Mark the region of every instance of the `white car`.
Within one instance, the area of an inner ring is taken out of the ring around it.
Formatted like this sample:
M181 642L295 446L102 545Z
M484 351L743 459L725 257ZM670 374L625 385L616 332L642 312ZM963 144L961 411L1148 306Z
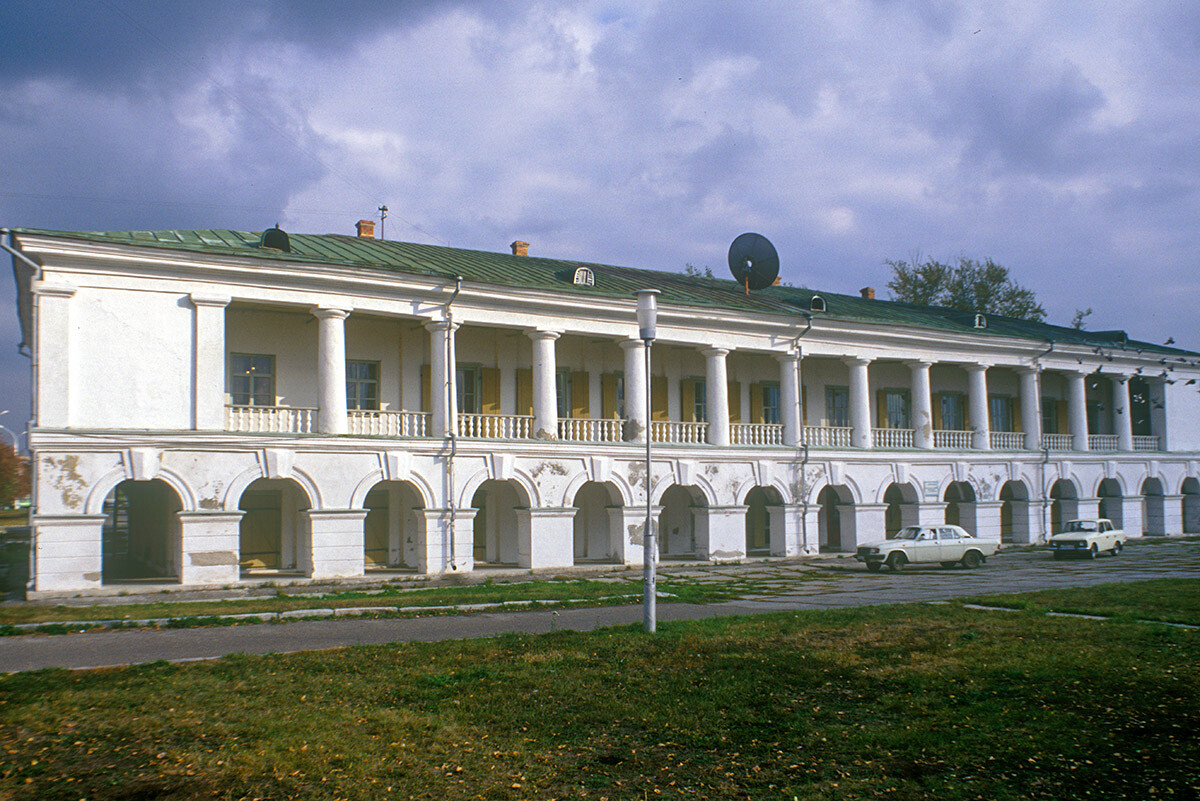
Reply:
M878 572L885 564L891 571L899 571L908 563L939 563L944 567L951 567L959 563L968 568L975 568L997 551L997 542L975 538L957 525L938 525L934 526L911 526L900 529L894 538L857 547L855 559L865 563L870 572Z
M1072 520L1065 523L1061 532L1050 537L1049 542L1055 559L1070 556L1077 556L1095 559L1101 552L1109 552L1116 556L1123 548L1127 538L1123 531L1115 527L1110 519L1098 518Z

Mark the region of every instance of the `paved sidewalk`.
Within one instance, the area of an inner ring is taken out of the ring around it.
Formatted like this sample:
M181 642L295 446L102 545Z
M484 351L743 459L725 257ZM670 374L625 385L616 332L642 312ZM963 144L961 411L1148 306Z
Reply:
M705 581L755 578L763 592L737 601L705 605L659 603L660 622L790 610L818 609L941 600L972 595L1027 591L1056 587L1072 587L1170 577L1200 578L1200 540L1145 545L1133 544L1120 556L1090 561L1055 562L1046 551L1000 553L978 570L911 568L899 574L870 574L849 558L825 563L822 580L797 581L798 565L765 563L724 566L672 567L672 572ZM0 673L54 667L81 669L117 666L163 660L179 662L214 658L233 653L259 654L319 650L358 645L471 638L510 633L545 633L556 629L586 631L609 626L641 623L641 605L558 610L519 611L419 618L354 619L348 618L275 624L186 629L94 631L69 635L34 635L0 638Z

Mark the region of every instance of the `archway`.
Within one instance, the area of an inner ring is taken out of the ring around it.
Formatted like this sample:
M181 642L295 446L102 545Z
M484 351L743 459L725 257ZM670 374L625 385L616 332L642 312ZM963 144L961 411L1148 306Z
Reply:
M974 535L976 531L975 506L976 498L974 489L968 482L955 481L948 485L943 498L946 504L944 521L948 524L957 525Z
M1143 525L1145 536L1163 536L1167 534L1165 501L1163 484L1158 478L1148 477L1142 484L1141 492L1144 503L1144 514Z
M147 481L124 480L110 492L103 504L103 513L106 517L102 530L102 583L147 579L178 578L181 547L177 513L183 508L177 492L163 480L155 479Z
M1057 479L1051 487L1049 495L1051 499L1051 534L1061 532L1063 523L1067 520L1076 518L1078 514L1078 492L1073 482L1067 479Z
M694 558L698 550L698 544L706 542L707 517L703 514L697 515L694 510L707 505L701 491L693 486L672 485L663 493L660 503L662 509L658 523L658 546L660 555L665 558Z
M1002 502L1000 511L1001 523L1001 542L1009 542L1026 543L1032 541L1029 523L1029 493L1024 483L1019 481L1008 481L1001 488L999 498Z
M367 494L364 503L367 513L364 523L364 561L366 569L413 568L419 564L418 550L425 538L424 519L418 513L425 507L420 492L410 481L381 481L374 485Z
M782 497L775 487L754 486L746 495L745 504L747 508L745 519L745 551L747 555L765 556L772 552L772 537L782 536Z
M893 538L898 531L905 526L918 524L918 498L915 488L910 484L891 483L884 492L883 501L886 505L885 512L885 530L887 539Z
M311 560L310 545L311 537L307 517L302 513L311 507L311 502L303 488L291 479L258 479L250 484L241 495L238 508L244 513L239 525L239 564L242 572L283 571L308 573Z
M1183 533L1200 533L1200 480L1189 476L1183 483L1181 489L1183 496L1182 503Z
M613 484L590 481L583 484L575 495L574 504L576 511L574 518L574 563L593 562L620 562L622 558L622 500L619 492Z
M818 514L819 546L821 551L842 551L844 541L854 543L854 510L853 495L845 485L830 485L823 488L818 495L817 501L819 508Z
M1111 520L1114 526L1119 529L1124 528L1124 517L1122 503L1122 491L1119 483L1115 479L1109 478L1104 480L1100 483L1097 493L1099 500L1099 516Z
M477 563L496 565L515 565L520 562L519 553L522 525L528 525L528 519L521 520L516 510L530 506L523 489L516 481L488 480L483 482L473 496L471 505L478 510L474 520L474 558Z

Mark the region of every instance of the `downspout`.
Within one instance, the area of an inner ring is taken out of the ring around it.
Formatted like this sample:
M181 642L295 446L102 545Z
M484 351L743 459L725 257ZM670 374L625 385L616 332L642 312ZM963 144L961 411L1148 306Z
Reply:
M808 546L807 518L809 507L806 476L810 456L808 444L805 437L803 416L801 414L799 438L802 455L800 463L800 480L799 484L801 495L802 517L801 526L802 540L806 550ZM812 315L805 314L806 327L793 339L793 346L796 350L798 355L797 364L797 386L798 396L797 400L803 410L803 391L801 362L802 358L802 348L799 340L812 330Z
M448 496L450 520L449 531L451 570L457 570L456 547L456 513L457 505L455 495L456 491L454 477L454 461L457 451L457 433L458 423L457 414L450 414L453 419L447 421L450 445L449 455L446 462L446 480ZM447 323L446 342L446 380L445 384L446 410L450 413L454 411L455 376L453 339L454 335L452 305L460 293L463 280L463 276L455 276L455 290L445 305L445 318Z

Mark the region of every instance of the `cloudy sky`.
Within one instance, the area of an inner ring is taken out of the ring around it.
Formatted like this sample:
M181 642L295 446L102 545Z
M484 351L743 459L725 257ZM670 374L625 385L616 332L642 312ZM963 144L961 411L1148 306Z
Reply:
M691 264L723 273L728 242L741 231L756 230L776 243L789 282L842 293L887 283L886 259L992 257L1038 294L1052 321L1067 324L1076 308L1094 308L1088 326L1200 349L1196 320L1200 258L1200 4L1192 2L955 2L951 0L825 0L821 2L513 2L262 0L7 0L0 11L0 225L78 230L229 228L353 233L353 222L388 204L387 237L500 251L516 237L532 242L531 254L672 270ZM21 431L28 407L28 362L18 356L13 285L0 277L0 409L13 409L0 423Z

